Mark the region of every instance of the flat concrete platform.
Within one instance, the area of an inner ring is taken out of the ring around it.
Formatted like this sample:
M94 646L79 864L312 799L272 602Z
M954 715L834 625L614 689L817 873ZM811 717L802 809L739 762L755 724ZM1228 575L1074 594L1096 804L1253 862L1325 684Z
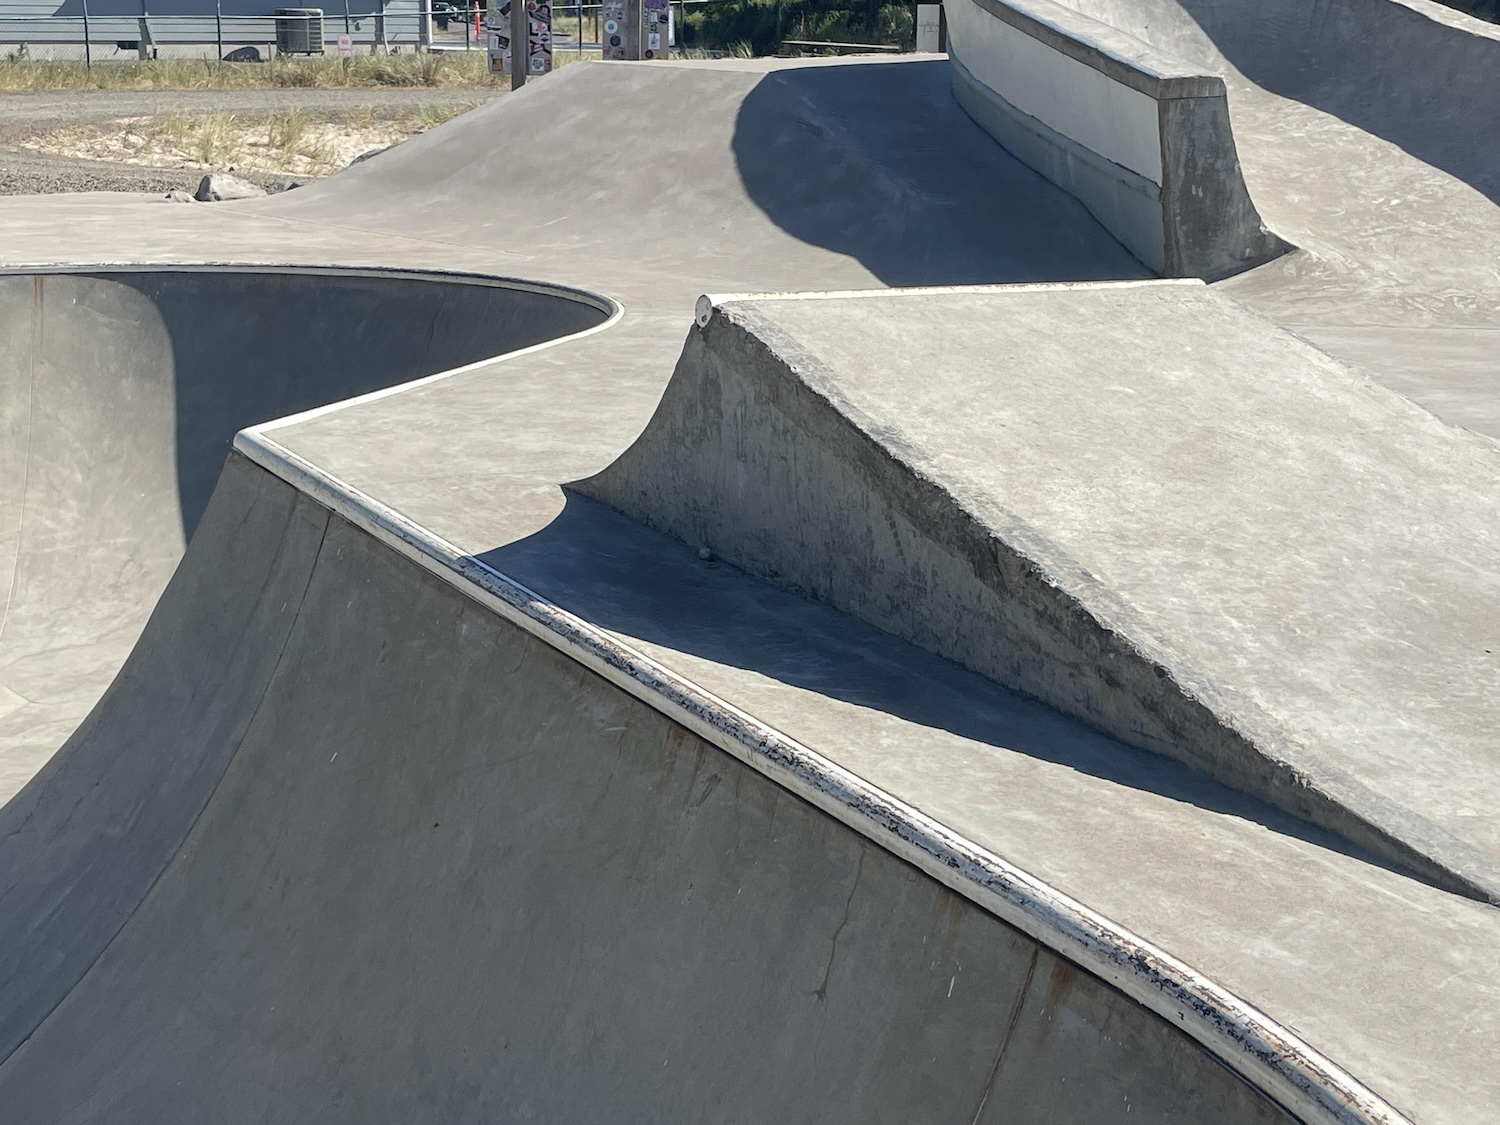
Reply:
M613 463L647 427L684 344L698 293L1141 278L1145 272L1076 205L993 146L952 103L942 60L904 62L573 67L323 184L249 206L89 198L0 201L4 261L14 266L224 262L465 269L593 289L624 307L607 330L246 436L221 483L216 537L199 533L133 659L76 735L0 814L0 988L5 990L0 1099L36 1120L154 1120L181 1110L220 1119L583 1116L608 1103L620 1120L869 1119L1263 1120L1471 1122L1499 1118L1500 911L1395 871L1367 852L1171 760L1141 753L830 607L819 607L563 489ZM1383 257L1381 206L1349 209L1348 238L1228 284L1249 303L1313 326L1384 329L1489 331L1494 208L1433 252L1404 242ZM783 753L793 739L850 791L967 851L946 873L901 842L684 711L690 702ZM1451 384L1419 364L1426 335L1411 335L1382 375L1487 408L1484 383ZM1413 173L1450 195L1467 189L1404 151L1368 144L1360 192ZM1326 172L1317 134L1278 145L1290 209L1299 180ZM483 585L521 579L552 626L526 625ZM529 201L524 231L501 219L499 183ZM556 639L570 628L610 658L578 656ZM1361 130L1312 109L1318 127L1357 140ZM1099 938L1094 947L1062 938L1064 915ZM646 119L661 156L630 140ZM524 164L502 158L542 135Z

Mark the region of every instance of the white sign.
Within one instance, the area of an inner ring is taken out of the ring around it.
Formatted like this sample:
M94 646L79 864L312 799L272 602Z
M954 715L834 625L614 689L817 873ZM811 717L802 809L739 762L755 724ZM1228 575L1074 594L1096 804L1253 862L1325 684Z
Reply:
M918 4L916 22L916 51L926 53L938 53L944 50L942 6L938 4Z
M353 54L353 50L352 37L346 33L342 33L336 36L336 53L339 58L350 58Z

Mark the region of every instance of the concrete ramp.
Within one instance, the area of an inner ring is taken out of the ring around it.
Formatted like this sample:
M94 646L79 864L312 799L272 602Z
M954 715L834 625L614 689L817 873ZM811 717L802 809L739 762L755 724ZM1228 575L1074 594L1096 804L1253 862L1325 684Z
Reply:
M756 574L829 603L1044 701L1126 742L1182 760L1453 891L1500 902L1500 768L1494 738L1500 678L1500 445L1442 422L1199 283L1160 282L704 301L670 388L647 431L618 463L576 488Z
M0 1102L14 1121L584 1121L605 1112L610 1121L1025 1121L1286 1123L1293 1120L1182 1031L1215 1012L1223 1028L1259 1026L1210 1003L1165 1020L563 653L442 578L238 455L231 458L191 548L123 673L83 731L0 815L0 867L8 881L0 924ZM1084 928L1129 971L1166 982L1172 968L1095 918ZM1344 1093L1323 1090L1319 1120L1391 1120L1327 1110ZM1008 891L1015 903L1037 899L1024 880ZM1263 1062L1291 1057L1262 1037Z
M13 794L78 726L120 667L193 534L236 431L247 425L400 383L589 327L606 319L608 304L551 287L508 285L491 279L376 271L151 269L95 273L0 275L0 803Z

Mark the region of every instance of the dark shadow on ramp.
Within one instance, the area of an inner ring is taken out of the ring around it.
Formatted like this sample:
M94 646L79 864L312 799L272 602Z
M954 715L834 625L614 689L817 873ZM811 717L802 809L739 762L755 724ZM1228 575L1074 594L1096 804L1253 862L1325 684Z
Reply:
M947 60L792 68L772 71L742 100L731 147L748 196L783 230L803 241L851 256L890 286L1127 279L1154 277L1076 200L1009 154L977 126L952 97Z
M477 556L481 561L600 627L725 665L750 670L777 681L984 744L1064 766L1113 783L1257 823L1270 830L1392 870L1398 869L1333 833L1296 818L1179 763L1124 744L1032 700L842 612L776 588L722 562L704 563L691 547L588 498L568 490L563 511L546 527L529 537Z

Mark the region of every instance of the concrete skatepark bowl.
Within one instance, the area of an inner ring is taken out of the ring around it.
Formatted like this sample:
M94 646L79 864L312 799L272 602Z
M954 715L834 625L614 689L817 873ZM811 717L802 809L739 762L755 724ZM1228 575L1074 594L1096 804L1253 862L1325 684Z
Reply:
M1417 0L1245 6L1225 0L953 0L953 58L576 65L297 193L205 207L105 195L0 200L0 545L6 576L0 679L0 1116L15 1121L781 1121L1465 1123L1500 1120L1500 661L1500 296L1494 29Z

